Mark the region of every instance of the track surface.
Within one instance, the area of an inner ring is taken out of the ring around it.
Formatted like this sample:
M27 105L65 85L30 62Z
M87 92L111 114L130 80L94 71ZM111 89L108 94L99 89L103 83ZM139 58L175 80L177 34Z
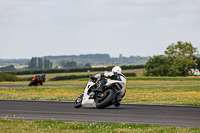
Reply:
M122 104L119 108L115 108L114 106L104 109L89 108L83 107L78 109L73 107L74 102L66 102L44 101L31 101L9 100L0 100L0 117L4 119L7 114L9 119L13 119L14 114L16 119L18 116L23 117L24 120L32 121L39 120L50 120L52 117L56 120L70 122L78 121L79 122L104 122L121 123L150 124L168 126L191 127L200 127L200 107L192 106L176 106L154 105L150 105L128 104Z

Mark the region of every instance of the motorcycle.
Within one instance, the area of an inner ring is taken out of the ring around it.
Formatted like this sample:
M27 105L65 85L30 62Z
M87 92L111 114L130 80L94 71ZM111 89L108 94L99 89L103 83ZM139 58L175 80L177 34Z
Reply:
M34 77L29 84L29 86L34 86L43 85L42 81L43 82L45 82L46 78L44 72L43 74L36 76L35 75L35 79Z
M84 107L95 107L99 109L102 109L110 106L116 103L117 101L117 97L118 95L122 90L123 92L126 85L126 82L117 80L106 79L108 78L103 77L103 79L102 78L99 82L97 79L93 79L88 82L85 89L84 93L79 96L75 101L74 106L75 108L79 108L83 106ZM99 90L98 87L99 86L101 85L102 81L103 80L103 81L105 84L103 88L103 90Z

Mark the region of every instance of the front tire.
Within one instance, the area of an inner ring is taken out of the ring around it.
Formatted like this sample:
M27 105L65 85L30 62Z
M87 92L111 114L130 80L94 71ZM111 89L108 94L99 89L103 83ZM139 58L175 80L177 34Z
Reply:
M83 94L79 96L75 101L74 106L75 108L79 108L82 107Z
M116 93L113 89L108 89L110 90L105 90L107 91L103 92L104 96L102 98L98 98L94 101L96 101L96 107L100 109L106 108L107 107L113 104L113 100L115 99Z

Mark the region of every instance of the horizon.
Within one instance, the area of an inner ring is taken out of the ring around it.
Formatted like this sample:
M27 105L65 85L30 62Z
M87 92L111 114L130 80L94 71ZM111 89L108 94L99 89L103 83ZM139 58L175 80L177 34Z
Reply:
M93 54L81 54L79 55L47 55L40 57L35 57L38 58L42 58L50 56L74 56L87 55L95 55ZM0 58L0 60L5 60L3 59L7 60L18 59L30 59L33 57L29 58L11 58L7 59L3 58ZM140 55L133 56L135 55L126 56L123 56L123 55L122 53L122 57L128 57L129 58L131 56L136 57ZM119 58L120 54L119 55L118 57L113 57L108 54L110 57L111 58ZM150 56L139 56L142 57L152 57ZM96 53L101 55L105 54L107 53L99 54L101 53Z

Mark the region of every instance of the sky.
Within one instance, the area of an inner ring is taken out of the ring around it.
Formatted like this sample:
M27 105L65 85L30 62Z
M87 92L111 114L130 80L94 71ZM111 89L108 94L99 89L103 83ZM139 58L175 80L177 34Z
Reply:
M190 42L200 51L200 0L0 0L0 59L21 59L35 57L67 55L94 54L108 54L112 57L119 57L119 53L126 57L133 56L151 56L164 54L164 52L169 45L178 41L186 42Z

